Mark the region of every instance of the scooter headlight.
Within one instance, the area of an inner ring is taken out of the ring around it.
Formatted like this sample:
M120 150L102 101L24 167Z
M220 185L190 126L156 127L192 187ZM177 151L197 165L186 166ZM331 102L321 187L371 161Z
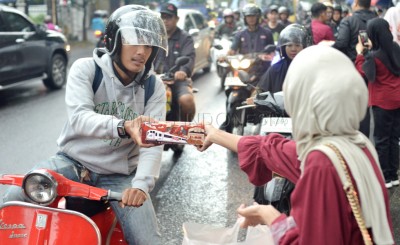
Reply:
M251 63L252 62L248 59L245 59L241 61L240 64L240 68L242 69L246 69L250 67Z
M231 60L231 66L235 69L239 69L240 65L240 61L236 59L232 59L234 60Z
M53 202L57 195L57 183L53 177L47 172L39 170L35 170L27 174L24 179L22 187L26 196L35 203L42 205L47 205Z

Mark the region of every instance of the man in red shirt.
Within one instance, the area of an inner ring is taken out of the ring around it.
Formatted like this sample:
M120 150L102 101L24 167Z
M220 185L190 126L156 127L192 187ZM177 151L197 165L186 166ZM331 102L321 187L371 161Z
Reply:
M335 40L333 32L331 27L328 25L326 23L328 19L327 13L327 6L322 3L317 2L313 4L311 8L312 18L311 27L313 38L313 43L316 44L324 40L328 40L333 41Z

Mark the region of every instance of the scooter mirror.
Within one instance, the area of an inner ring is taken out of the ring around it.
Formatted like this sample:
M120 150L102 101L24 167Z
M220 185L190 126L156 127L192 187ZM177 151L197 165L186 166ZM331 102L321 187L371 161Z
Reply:
M246 71L240 70L238 72L239 79L244 83L248 83L250 81L250 77L248 73Z
M177 60L175 61L175 65L178 67L183 65L184 64L189 62L189 57L185 56L184 56L177 58Z
M218 50L222 50L223 49L222 45L218 44L217 44L213 46L215 47L213 48L216 48Z

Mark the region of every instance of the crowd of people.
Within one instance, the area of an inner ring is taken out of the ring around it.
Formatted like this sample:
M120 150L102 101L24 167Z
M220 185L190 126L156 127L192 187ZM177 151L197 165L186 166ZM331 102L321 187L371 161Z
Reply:
M220 129L205 124L206 140L198 149L204 151L213 144L218 144L238 153L240 167L248 176L251 183L261 186L270 180L274 172L290 180L296 186L292 194L290 216L281 213L270 205L240 206L237 212L246 219L242 226L269 225L276 244L394 244L393 228L389 207L388 188L399 185L400 87L399 8L389 9L384 19L371 10L371 0L355 0L351 16L343 18L343 11L339 6L328 3L314 3L311 8L312 18L306 26L288 21L289 12L286 7L273 5L262 11L256 4L248 4L240 11L225 10L223 14L224 22L215 27L217 36L234 35L228 54L244 54L252 52L271 53L270 47L276 43L280 58L277 63L260 66L263 74L258 76L256 84L264 90L274 92L283 90L286 113L292 118L293 139L288 139L278 134L263 136L238 136L222 131L229 127L228 119ZM105 48L95 48L92 58L79 59L71 66L66 89L66 100L68 119L58 139L59 152L47 161L34 167L52 169L73 180L123 193L121 204L111 202L129 244L161 244L160 233L149 193L154 187L160 171L162 147L142 143L139 125L150 117L165 121L165 88L163 82L152 73L154 69L162 73L169 69L177 58L183 56L189 57L189 62L174 72L175 84L172 91L185 119L191 121L196 110L190 84L195 56L193 38L176 26L179 18L175 4L163 4L158 13L138 5L127 5L119 8L109 16L105 29ZM5 194L5 200L26 200L20 188L13 187ZM103 78L96 92L91 86L97 67L101 68ZM373 144L370 140L370 108L374 119ZM147 101L145 87L152 82L155 89ZM359 36L360 29L368 33L368 41L363 43Z

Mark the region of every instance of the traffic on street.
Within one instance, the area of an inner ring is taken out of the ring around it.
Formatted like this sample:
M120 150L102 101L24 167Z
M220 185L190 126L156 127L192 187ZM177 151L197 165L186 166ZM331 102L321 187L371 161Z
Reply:
M199 4L149 2L144 5L102 6L85 10L93 13L87 30L91 35L88 40L68 40L67 26L50 15L43 16L43 24L38 24L12 1L0 6L0 69L0 154L0 244L66 244L147 244L184 245L197 244L199 237L191 240L190 233L198 233L200 229L185 230L200 224L218 227L240 227L229 238L251 244L400 244L400 190L399 185L400 111L400 40L389 15L400 8L400 2L355 0L350 4L340 1L283 1L229 3L209 1ZM70 5L66 3L58 8L60 19ZM211 233L201 238L203 242L214 239ZM224 237L222 229L213 235Z

